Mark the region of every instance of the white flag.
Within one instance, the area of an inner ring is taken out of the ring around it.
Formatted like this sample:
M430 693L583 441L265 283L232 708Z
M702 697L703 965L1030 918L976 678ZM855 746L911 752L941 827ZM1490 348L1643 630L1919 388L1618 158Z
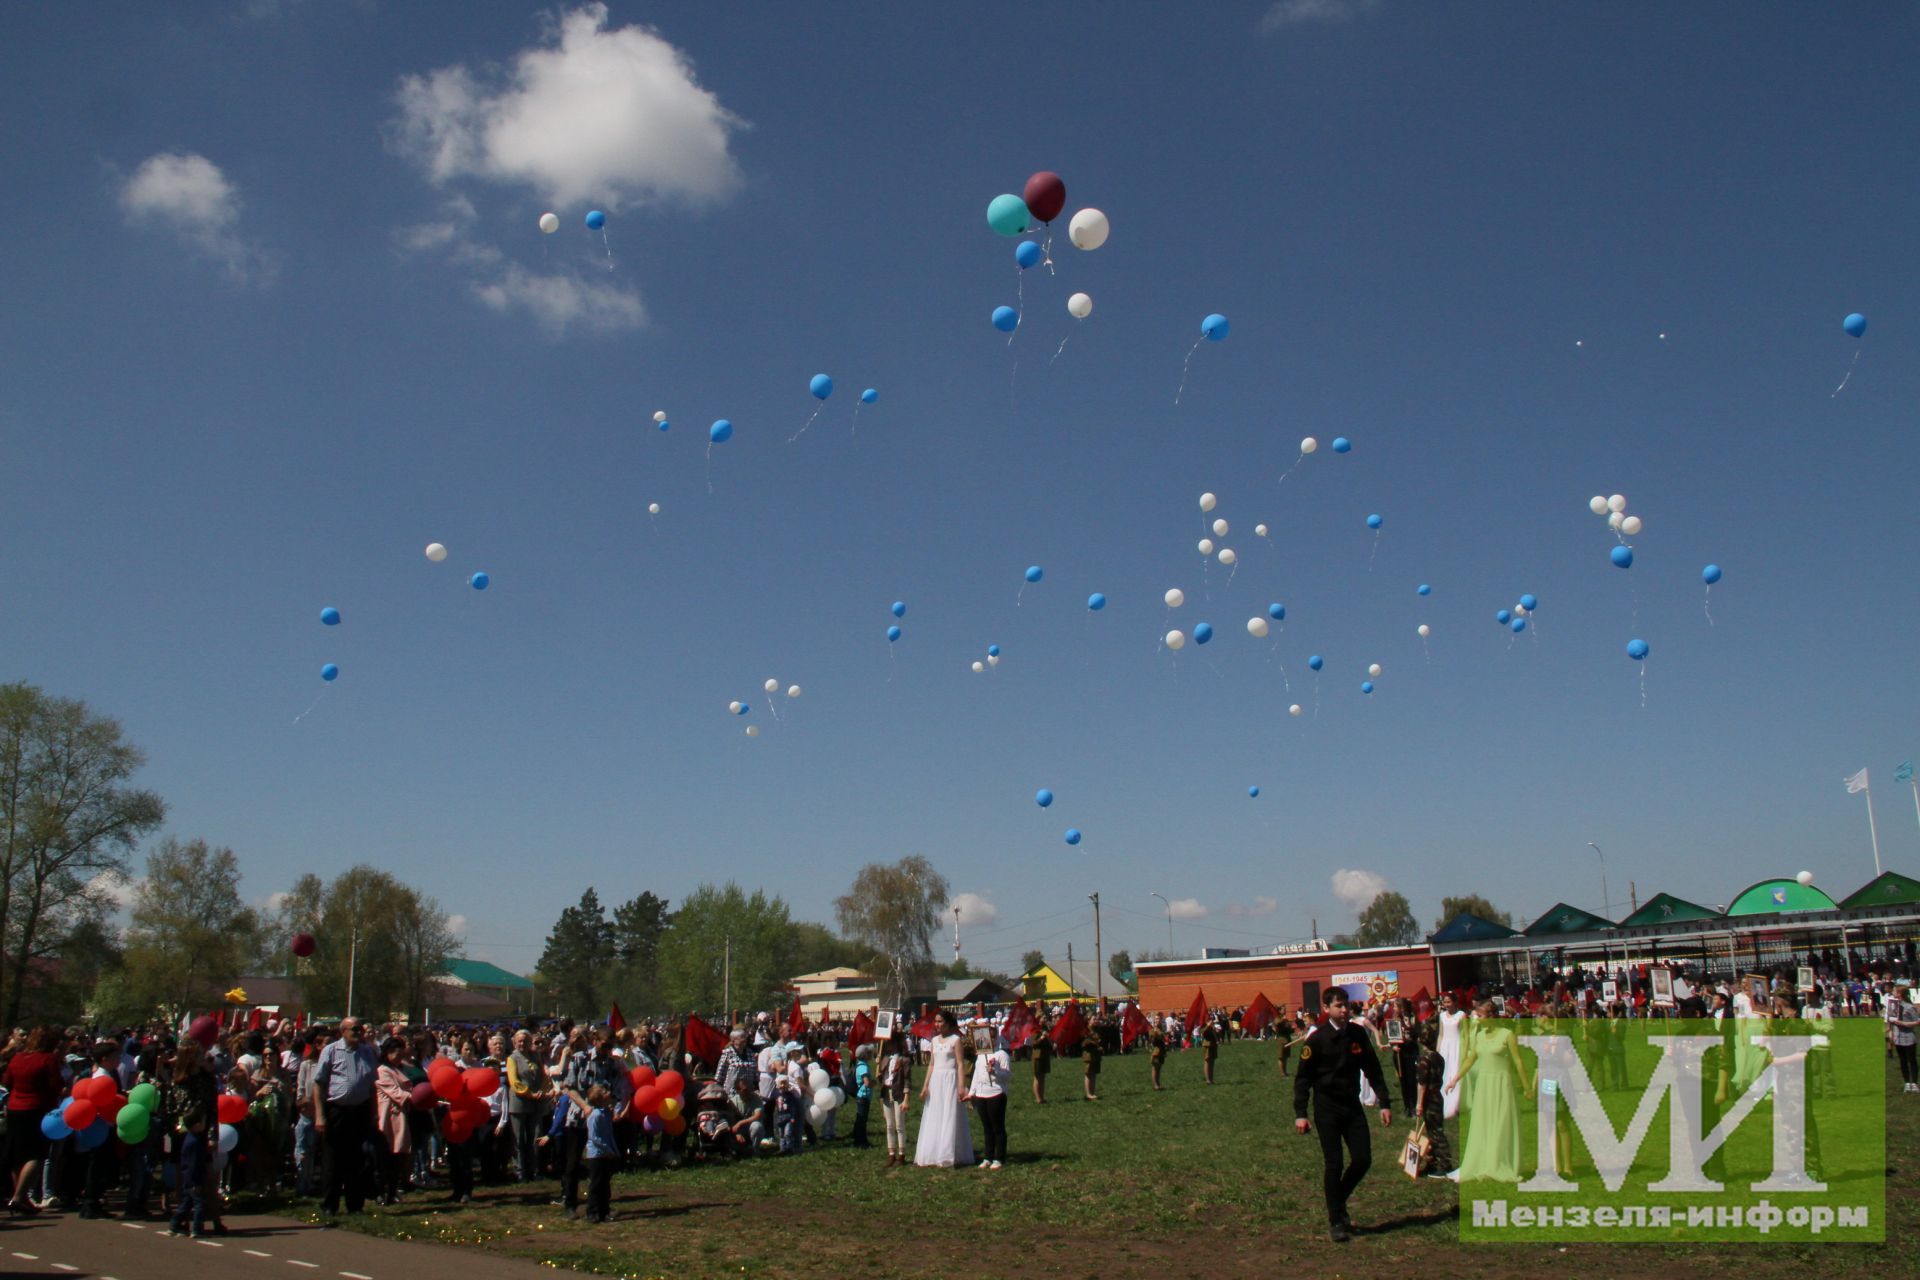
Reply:
M1854 794L1867 790L1869 786L1868 769L1864 768L1844 781L1848 794Z

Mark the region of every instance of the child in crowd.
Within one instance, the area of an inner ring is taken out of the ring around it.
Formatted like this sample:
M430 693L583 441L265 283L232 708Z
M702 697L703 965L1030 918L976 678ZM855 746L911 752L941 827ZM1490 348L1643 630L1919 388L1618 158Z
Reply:
M186 1235L190 1225L195 1238L208 1235L206 1223L208 1210L207 1189L209 1179L208 1116L197 1108L180 1118L184 1132L179 1144L178 1204L171 1225L171 1234Z
M607 1086L595 1084L587 1094L585 1157L589 1172L589 1187L586 1208L587 1221L604 1224L610 1218L610 1190L612 1174L618 1159L618 1149L611 1106L613 1097Z
M801 1149L806 1102L803 1085L796 1083L792 1076L788 1075L780 1080L777 1090L776 1115L781 1155L798 1154ZM799 1055L796 1050L792 1056L797 1059Z

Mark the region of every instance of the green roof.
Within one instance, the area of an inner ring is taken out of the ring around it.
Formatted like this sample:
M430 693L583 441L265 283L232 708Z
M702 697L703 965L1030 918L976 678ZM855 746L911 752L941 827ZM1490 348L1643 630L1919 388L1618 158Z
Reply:
M1519 936L1515 930L1470 913L1462 911L1429 938L1429 943L1448 943L1480 939L1492 939Z
M1531 937L1559 934L1583 933L1614 927L1603 918L1562 902L1545 912L1524 930L1524 936Z
M1658 894L1621 922L1621 927L1655 926L1679 922L1712 919L1719 914L1710 908L1663 892Z
M1833 910L1838 906L1826 893L1816 887L1800 885L1795 878L1765 880L1748 888L1734 898L1726 913L1729 917L1786 912Z
M1842 901L1840 905L1844 908L1852 908L1920 903L1920 880L1889 871L1882 874Z
M446 973L469 987L480 986L514 988L532 990L533 984L529 979L514 974L486 961L459 958L449 961Z

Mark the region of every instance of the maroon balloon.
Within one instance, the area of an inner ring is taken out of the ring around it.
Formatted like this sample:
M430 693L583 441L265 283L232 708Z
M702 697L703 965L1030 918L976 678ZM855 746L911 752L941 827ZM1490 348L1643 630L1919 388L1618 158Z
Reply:
M193 1021L188 1030L188 1036L201 1043L204 1047L211 1048L218 1039L221 1027L220 1021L211 1015L203 1015Z
M1027 181L1024 190L1024 200L1032 216L1044 223L1049 223L1063 211L1066 200L1066 190L1063 180L1050 170L1034 173Z
M295 956L303 958L309 957L315 952L316 942L312 934L298 933L291 939L291 950Z
M429 1110L435 1107L439 1100L432 1084L427 1081L420 1081L413 1086L410 1093L412 1105L418 1110Z

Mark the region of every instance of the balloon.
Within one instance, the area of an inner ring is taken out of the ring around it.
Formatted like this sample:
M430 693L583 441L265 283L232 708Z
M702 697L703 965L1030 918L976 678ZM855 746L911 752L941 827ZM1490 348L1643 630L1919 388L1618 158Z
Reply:
M490 583L490 575L483 571L474 573L470 578L470 584L473 589L480 591L486 590Z
M1249 619L1246 625L1248 631L1254 638L1264 638L1269 635L1270 627L1267 618L1256 616Z
M1090 611L1099 611L1105 607L1107 600L1103 593L1095 592L1089 596L1087 606Z
M658 1135L665 1131L664 1123L657 1114L644 1114L641 1125L646 1133Z
M62 1119L71 1130L83 1130L92 1124L98 1113L96 1105L88 1098L75 1097L67 1103Z
M1212 512L1217 504L1217 496L1210 492L1201 494L1199 501L1200 510L1204 513Z
M802 690L798 684L788 686L786 693L790 699L795 699L801 696Z
M1049 807L1053 803L1054 797L1053 793L1048 789L1042 788L1036 794L1036 803L1043 808Z
M558 216L552 212L547 212L542 214L538 220L538 226L543 233L552 234L558 231L560 223Z
M462 1073L467 1095L475 1099L484 1099L492 1096L500 1088L500 1075L496 1069L485 1067L472 1067Z
M1846 333L1857 339L1863 336L1867 325L1867 318L1862 313L1850 313L1843 321L1843 328Z
M1374 690L1374 684L1370 681L1363 681L1360 686L1363 694L1371 694Z
M1537 597L1529 592L1520 596L1519 603L1522 608L1530 612L1537 607Z
M1417 628L1417 634L1423 639L1429 637L1431 631L1430 626L1426 624L1420 624Z
M141 1082L130 1089L127 1096L129 1106L140 1106L152 1112L158 1100L158 1089L149 1082Z
M1814 878L1813 873L1803 870L1797 874L1796 879L1797 883L1804 887L1812 886Z
M591 210L585 216L585 226L591 230L600 230L605 226L606 216L601 210Z
M897 625L890 625L887 630L887 638L889 642L896 642L901 638L902 632L901 628Z
M1708 586L1718 583L1722 577L1722 569L1716 564L1708 564L1702 571L1702 579Z
M1037 583L1042 580L1044 572L1041 566L1036 565L1027 567L1024 576L1026 583Z
M987 652L990 657L996 657L1000 656L1001 650L999 645L989 645Z
M760 726L756 724L751 724L747 726L747 736L750 738L756 738L760 736Z
M890 610L893 616L897 618L904 618L907 607L904 601L897 600L890 605Z
M1019 321L1018 313L1011 307L1003 305L995 308L991 315L991 323L996 330L1005 333L1011 333L1017 328Z
M824 1115L834 1110L837 1105L837 1101L833 1092L830 1088L822 1087L813 1093L813 1109Z
M668 416L664 410L656 410L653 415L653 421L656 423L666 423L668 420Z
M436 1098L444 1101L455 1102L467 1097L464 1073L448 1059L438 1057L428 1072L430 1085Z
M1510 610L1502 609L1496 615L1497 622L1502 625L1507 625L1512 621L1513 616Z
M1199 553L1204 556L1213 554L1214 548L1214 544L1211 539L1203 538L1198 544Z
M220 1021L210 1014L205 1014L194 1020L188 1031L189 1037L198 1041L205 1047L211 1048L218 1038L220 1029Z
M75 1148L80 1151L90 1151L101 1145L108 1137L110 1128L104 1120L96 1118L93 1123L84 1129L75 1132Z
M1607 509L1613 513L1623 513L1627 505L1627 500L1624 495L1614 494L1607 499Z
M729 440L733 433L733 425L729 420L721 419L715 421L711 426L709 434L710 443L723 443Z
M1084 292L1077 292L1069 296L1066 306L1070 314L1077 319L1083 319L1090 315L1093 308L1091 296Z
M224 1153L230 1153L237 1147L240 1135L238 1129L230 1124L220 1124L218 1134L218 1149Z
M1510 629L1517 634L1525 631L1527 626L1527 619L1523 617L1514 617L1510 623Z
M1337 437L1331 446L1336 453L1344 454L1349 453L1352 447L1350 440L1344 437Z
M1207 644L1213 636L1213 630L1210 624L1202 621L1193 628L1193 638L1196 644Z
M49 1139L55 1141L62 1140L71 1135L73 1129L65 1123L60 1110L50 1110L44 1114L40 1126L43 1134Z
M821 1129L824 1125L827 1113L816 1103L810 1103L807 1110L808 1123L816 1130Z
M1625 518L1621 512L1611 512L1608 517L1608 522L1609 528L1617 531L1622 527Z
M1285 620L1286 610L1284 604L1275 601L1268 606L1268 616L1274 620L1279 621Z
M1366 524L1368 528L1376 530L1381 529L1383 522L1382 518L1378 513L1368 515L1366 519Z
M661 1099L665 1096L657 1081L636 1089L630 1104L632 1108L651 1116L657 1112Z
M218 1097L216 1103L216 1114L220 1124L231 1125L242 1123L247 1115L248 1107L246 1100L235 1094L223 1094ZM85 1127L77 1125L73 1127Z
M151 1113L148 1107L130 1102L121 1107L114 1123L120 1140L131 1145L144 1142L150 1130Z
M877 389L873 388L868 388L863 390L860 396L860 402L864 404L871 404L876 402L878 397Z
M985 669L984 665L980 660L976 660L971 663L971 670L976 673L982 673Z
M436 541L427 545L424 553L429 562L438 563L444 561L447 557L448 552L445 546Z
M831 1091L834 1095L836 1108L844 1105L846 1094L844 1088L838 1085L831 1086Z
M1043 257L1040 245L1033 241L1022 241L1016 246L1015 259L1018 269L1028 269L1040 263Z
M826 401L832 393L834 384L832 379L829 375L822 373L813 376L809 382L809 391L817 400Z
M1632 549L1624 545L1619 545L1612 548L1610 555L1611 562L1617 567L1624 569L1630 568L1634 560Z
M338 678L339 669L336 664L329 663L322 666L321 671L321 678L327 682L331 682Z
M438 1100L433 1083L422 1081L413 1086L410 1092L410 1102L416 1110L429 1110L437 1106Z
M1380 677L1382 673L1382 664L1374 663L1369 665L1368 670L1369 676L1376 678Z
M1320 655L1315 654L1310 656L1308 662L1310 669L1317 671L1321 670L1324 664L1323 659Z
M1643 525L1641 518L1636 515L1630 515L1623 518L1620 527L1620 532L1628 536L1635 536L1641 532Z
M661 1089L663 1097L670 1096L677 1098L685 1092L685 1080L682 1074L675 1069L658 1073L655 1084Z
M1248 787L1248 795L1252 798L1257 798L1260 793L1260 789L1257 785Z
M828 1089L830 1085L830 1076L824 1068L818 1065L813 1065L808 1068L807 1079L809 1089L816 1092ZM822 1104L823 1109L831 1109L826 1104Z
M1082 839L1082 832L1077 828L1069 828L1065 834L1065 842L1071 845L1078 845Z
M1024 204L1034 217L1043 223L1050 223L1064 208L1066 193L1064 182L1058 175L1050 171L1038 171L1028 178L1023 189Z
M1300 450L1303 455L1309 455L1315 452L1318 447L1318 441L1313 437L1309 436L1302 439L1300 446Z
M1589 506L1591 513L1603 516L1610 512L1606 496L1596 495L1590 499Z
M653 1066L641 1065L631 1069L629 1073L629 1082L632 1090L636 1095L640 1091L653 1085L657 1075Z
M1217 555L1220 562L1225 565L1233 565L1237 559L1237 553L1231 548L1222 548Z
M1417 589L1417 594L1424 597L1430 595L1431 589L1430 584L1421 584Z
M341 616L337 608L329 606L321 609L320 618L324 625L332 626L340 624Z
M769 694L779 691L779 680L770 678L763 683L763 690Z
M662 1098L659 1104L658 1113L664 1121L669 1121L681 1114L684 1105L680 1096L676 1094Z
M1019 197L1009 193L996 196L990 201L987 211L987 221L992 230L1002 236L1009 237L1018 236L1026 230L1030 219L1030 212L1025 202Z
M1291 716L1296 716L1300 714L1300 704L1296 702L1291 706L1287 708L1287 714Z
M729 712L737 716L743 713L743 708L744 704L737 700L733 700L728 705Z
M1180 630L1176 629L1168 632L1164 639L1165 646L1170 650L1179 651L1185 646L1186 636Z
M1217 536L1224 536L1229 532L1230 526L1228 522L1223 518L1214 520L1212 527L1213 533Z
M1227 323L1227 318L1217 311L1200 322L1200 332L1205 335L1208 342L1226 342L1227 333L1233 326Z
M1643 660L1648 654L1650 650L1648 644L1643 640L1636 638L1629 641L1626 650L1629 657L1636 661Z
M1087 208L1077 212L1069 222L1069 239L1076 248L1089 251L1097 249L1105 243L1110 233L1110 225L1106 215L1097 209Z
M291 940L290 949L296 957L306 958L314 954L317 944L313 935L306 933L296 933Z
M650 515L658 515L662 509L659 503L654 502L649 504L648 510Z
M658 429L662 432L670 431L670 423L662 417L657 423Z
M1255 525L1255 530L1256 536L1264 538L1268 536L1268 526L1263 523Z

